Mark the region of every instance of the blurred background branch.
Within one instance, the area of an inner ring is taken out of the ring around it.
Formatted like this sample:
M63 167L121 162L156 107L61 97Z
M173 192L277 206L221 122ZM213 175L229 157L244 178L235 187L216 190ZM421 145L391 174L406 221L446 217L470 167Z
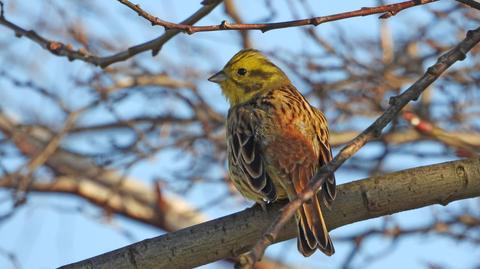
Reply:
M342 1L334 3L318 1L264 0L260 1L212 0L158 1L144 0L130 1L152 16L183 25L217 26L222 21L233 22L226 25L271 24L346 13L349 18L313 26L284 28L264 33L257 31L216 31L187 35L181 30L154 26L118 1L57 1L3 0L0 18L0 235L0 268L51 268L89 257L161 234L237 212L251 205L236 192L226 175L224 125L227 105L218 88L205 80L239 49L249 47L260 49L282 68L313 105L324 111L330 123L334 154L363 130L387 108L389 98L402 92L442 54L462 39L468 30L480 26L480 14L474 1ZM331 259L318 254L306 260L296 254L294 242L289 241L267 248L268 261L257 268L333 268L396 268L449 268L478 266L478 224L465 222L465 215L477 220L480 206L477 198L453 203L445 207L434 206L345 226L331 232L338 252ZM335 173L340 184L361 178L383 175L408 168L478 156L480 145L480 97L478 93L480 82L479 46L473 48L466 60L448 70L415 102L410 104L387 127L382 135L367 145ZM373 16L352 17L350 11L365 14L364 6L384 8L399 3L410 3L411 7L398 13L388 8ZM204 268L230 268L233 264L222 262L211 263ZM382 14L396 15L386 20L377 19ZM142 52L151 51L155 56Z

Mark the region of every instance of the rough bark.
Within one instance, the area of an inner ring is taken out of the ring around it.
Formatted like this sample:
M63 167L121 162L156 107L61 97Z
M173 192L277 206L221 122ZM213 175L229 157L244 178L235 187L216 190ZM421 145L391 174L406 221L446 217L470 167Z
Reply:
M347 183L338 187L338 195L331 211L326 210L326 218L329 228L333 229L359 221L435 204L446 205L452 201L480 196L480 158L468 159L415 168ZM257 207L250 208L240 212L181 230L143 241L82 261L61 267L63 269L98 268L116 268L120 269L129 268L192 268L231 256L238 255L251 247L261 235L278 213L281 204L273 204L266 213ZM292 220L280 235L279 242L295 237L296 229Z

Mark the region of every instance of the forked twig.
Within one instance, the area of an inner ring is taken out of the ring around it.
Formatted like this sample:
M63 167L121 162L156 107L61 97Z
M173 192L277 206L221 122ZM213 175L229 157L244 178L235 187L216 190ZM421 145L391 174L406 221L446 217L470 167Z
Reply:
M50 40L41 36L33 30L28 30L21 27L6 19L3 15L3 3L0 7L1 11L0 24L14 31L16 36L20 37L24 36L56 55L66 57L71 61L76 60L80 60L104 68L114 63L126 60L140 53L151 50L153 55L157 54L165 43L182 31L180 30L172 29L167 31L162 35L152 40L131 47L123 51L107 56L102 57L94 55L83 48L77 50L70 44L65 44L61 42ZM203 1L203 6L181 23L186 25L195 23L211 12L215 7L224 0L211 0L209 1Z

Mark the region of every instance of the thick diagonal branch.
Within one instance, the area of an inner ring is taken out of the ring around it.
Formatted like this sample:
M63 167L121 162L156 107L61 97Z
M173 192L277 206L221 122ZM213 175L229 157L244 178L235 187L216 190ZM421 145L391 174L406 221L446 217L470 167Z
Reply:
M437 62L426 70L423 76L421 77L405 91L399 95L390 98L390 106L385 110L383 114L379 117L361 133L344 147L341 150L330 163L321 167L311 180L308 186L293 200L287 205L282 208L282 214L278 216L252 249L244 258L241 262L242 266L246 268L252 268L252 265L263 256L266 247L273 243L284 225L292 218L296 211L302 204L310 199L323 184L326 178L363 147L367 143L380 135L382 131L410 101L417 100L418 98L426 88L439 78L441 74L456 62L466 59L466 53L480 42L480 27L476 29L468 31L466 37L456 46L438 58Z

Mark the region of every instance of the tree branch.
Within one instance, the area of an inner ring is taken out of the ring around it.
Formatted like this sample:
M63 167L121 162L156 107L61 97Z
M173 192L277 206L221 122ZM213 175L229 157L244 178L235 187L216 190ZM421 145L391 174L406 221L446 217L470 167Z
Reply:
M106 169L97 165L88 158L71 152L60 146L45 161L45 165L51 168L56 174L56 180L52 182L32 181L28 189L40 192L58 192L74 194L80 196L98 206L144 223L170 231L175 230L198 223L205 220L206 216L202 214L183 200L173 195L168 196L153 192L151 187L129 176L122 175L119 171ZM12 141L22 154L30 158L36 156L43 151L55 136L46 130L39 127L20 128L14 121L4 114L0 113L0 132ZM0 178L0 188L16 188L18 184L16 180L11 177Z
M324 211L328 227L333 229L359 221L435 204L447 205L451 201L480 196L480 158L467 159L405 170L386 175L373 177L338 186L338 195L332 209ZM258 207L249 208L240 212L191 227L172 233L149 239L83 261L59 267L63 269L73 269L94 268L98 269L115 268L121 269L134 268L150 269L157 268L191 268L242 253L250 249L269 225L280 213L281 203L275 203L265 213ZM296 227L294 221L290 220L275 242L286 240L296 236Z
M456 0L456 1L466 5L473 8L480 10L480 3L474 0Z
M423 134L443 143L443 144L455 148L458 156L467 157L474 157L480 153L480 146L472 144L465 140L460 136L453 135L447 132L442 128L428 121L421 118L412 112L406 110L403 114L404 119L408 121L419 133Z
M75 195L110 213L118 214L136 221L159 228L167 232L171 232L206 221L207 217L197 209L176 195L163 193L161 189L148 186L143 184L139 180L129 176L122 176L120 172L113 170L107 170L98 166L88 158L68 151L59 146L55 151L48 154L48 158L41 159L56 172L57 176L52 180L42 180L30 174L27 191L41 193L58 193ZM59 135L53 135L38 127L30 126L21 128L11 119L0 113L0 132L11 139L25 156L32 158L43 152ZM0 188L19 189L18 179L13 175L7 175L0 179ZM257 265L255 269L279 268L288 269L289 267L275 260L267 258ZM233 258L231 262L237 262Z
M69 44L65 44L61 42L49 40L41 36L34 31L25 29L7 20L4 15L3 3L0 0L0 24L14 31L16 36L20 37L24 36L33 41L45 49L58 56L62 56L67 57L70 61L79 60L104 68L114 63L126 60L137 54L150 50L154 56L159 52L163 45L176 35L181 32L181 30L173 29L167 30L164 34L157 38L135 46L130 47L126 50L109 56L101 57L92 54L83 48L76 50ZM202 2L203 6L188 18L181 22L182 25L187 25L194 24L212 11L223 0L206 0Z
M430 85L448 68L456 62L466 59L466 53L472 49L480 40L480 27L476 29L468 31L466 37L456 46L438 58L437 62L433 66L429 67L422 77L401 94L390 98L390 105L380 117L359 135L344 147L334 159L326 165L322 166L310 181L308 185L297 197L282 208L282 214L278 216L252 249L248 254L243 257L240 265L250 268L262 257L266 247L273 243L283 227L293 216L302 203L308 201L321 187L327 177L337 169L367 143L376 137L380 136L382 131L410 101L417 100L423 91Z
M237 23L229 23L225 21L217 25L197 26L188 25L180 23L179 24L166 21L152 15L145 11L139 6L127 0L117 0L121 3L125 5L147 20L153 25L157 25L165 27L165 29L175 29L180 30L189 34L193 34L199 32L217 31L226 30L259 30L263 32L278 29L311 25L317 26L322 23L355 17L364 16L375 14L382 14L380 18L384 19L395 15L403 10L414 6L428 4L439 0L416 0L408 1L376 7L365 7L357 10L324 16L315 17L307 19L296 20L272 23L249 24Z
M402 144L411 143L419 141L424 141L428 140L435 141L435 139L420 132L413 128L410 128L405 130L388 133L377 139L380 140L379 141L394 145L398 145ZM478 147L480 147L480 133L473 131L468 132L466 131L453 131L449 132L445 131L445 135L456 138L462 140L471 145ZM347 143L354 139L360 132L352 130L351 131L335 132L330 133L330 144L333 146L339 146ZM74 128L72 132L76 131Z
M124 51L108 56L101 57L94 55L82 48L77 50L73 48L71 44L67 44L57 41L53 41L43 37L32 30L25 29L13 23L5 18L3 8L3 4L0 0L0 24L14 31L16 36L20 37L24 36L56 55L67 57L70 61L77 60L81 60L104 68L114 63L126 60L137 54L150 50L152 51L152 55L155 56L164 44L180 32L184 32L191 34L198 32L225 30L260 30L264 32L275 29L312 25L316 26L322 23L355 17L376 14L382 14L379 18L387 18L392 16L403 10L414 6L426 4L439 0L414 0L393 4L375 7L362 8L358 10L330 15L305 19L274 23L250 24L231 24L224 21L220 25L198 26L191 26L211 12L223 0L213 0L201 2L204 6L188 18L180 23L173 23L162 20L152 15L141 9L139 5L136 5L127 0L117 0L132 9L139 15L150 21L154 25L160 25L165 27L166 31L162 36L144 43L131 47Z

